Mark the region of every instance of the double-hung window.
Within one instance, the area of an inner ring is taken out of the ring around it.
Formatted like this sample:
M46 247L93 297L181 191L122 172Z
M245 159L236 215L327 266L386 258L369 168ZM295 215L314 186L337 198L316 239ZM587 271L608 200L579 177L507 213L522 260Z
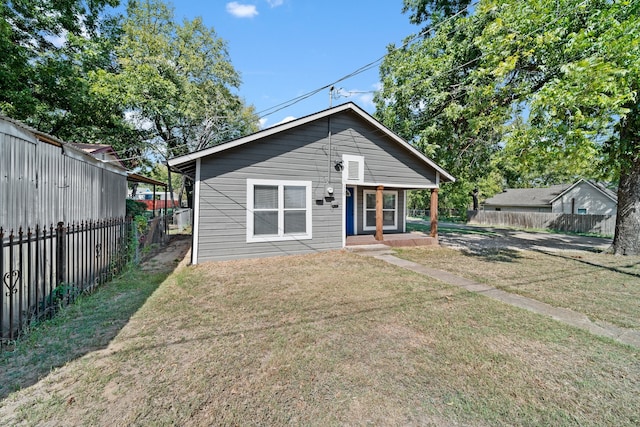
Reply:
M283 181L248 179L247 184L247 242L255 242L312 239L311 188L311 181Z
M382 214L383 218L383 229L394 230L398 228L397 216L398 208L398 191L383 191L382 200L383 210ZM363 190L364 198L364 230L376 230L376 190Z

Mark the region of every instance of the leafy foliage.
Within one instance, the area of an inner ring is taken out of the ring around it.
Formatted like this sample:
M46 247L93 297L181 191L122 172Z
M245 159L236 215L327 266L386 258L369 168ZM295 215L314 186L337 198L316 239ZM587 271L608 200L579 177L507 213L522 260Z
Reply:
M119 37L119 18L103 15L106 7L118 5L118 1L106 0L88 2L67 0L63 1L40 0L6 2L0 5L0 44L3 54L0 58L0 112L28 123L42 131L55 135L63 140L111 144L118 152L129 149L123 158L139 155L141 151L135 147L138 140L136 130L125 120L123 106L114 100L98 97L91 91L89 76L92 71L101 68L113 68L113 49ZM128 166L136 166L131 161Z
M146 210L146 206L143 202L131 199L126 199L126 216L134 218L140 216L144 216Z
M129 1L121 41L115 50L119 69L115 72L107 68L99 70L92 75L93 91L102 97L120 100L125 105L138 128L146 132L146 141L158 155L168 158L202 148L254 128L251 122L245 123L247 109L233 90L239 86L241 78L230 62L225 41L218 37L213 29L207 28L199 18L179 24L175 22L172 9L160 0Z
M115 50L118 67L115 71L105 68L91 74L92 90L98 97L120 102L124 105L149 149L166 163L167 159L206 147L256 130L258 122L251 107L246 107L241 99L232 92L240 85L240 76L231 64L225 41L218 37L214 29L205 27L200 17L180 24L175 21L172 8L160 0L129 1L127 12L127 17L122 26L122 36ZM173 192L173 185L170 171L168 171L169 192Z
M434 157L459 179L446 193L460 209L466 209L471 199L464 197L470 185L494 180L498 171L504 183L513 186L527 186L570 181L579 176L620 179L618 219L627 224L617 236L631 236L627 241L640 241L640 125L637 96L640 77L640 4L637 0L608 1L604 0L536 0L523 3L515 0L479 0L470 16L453 15L453 8L467 3L432 0L406 0L405 9L413 11L412 22L428 22L434 25L430 31L422 31L423 39L398 49L392 46L381 68L383 88L377 98L378 118L412 142L426 154ZM626 242L624 252L640 251L637 242L632 250Z

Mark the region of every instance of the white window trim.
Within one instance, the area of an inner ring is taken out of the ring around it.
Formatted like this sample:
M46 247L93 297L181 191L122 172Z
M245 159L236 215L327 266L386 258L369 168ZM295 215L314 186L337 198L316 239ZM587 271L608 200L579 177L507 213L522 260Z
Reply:
M364 180L364 156L344 154L343 153L342 157L344 169L343 170L343 182L348 183L359 183L361 184ZM348 178L349 168L349 162L357 162L360 164L358 178L357 180L353 180Z
M197 158L196 163L195 178L193 194L193 211L194 209L193 218L192 253L192 264L194 265L198 264L199 246L200 224L200 197L201 175L201 158Z
M247 195L246 218L246 224L247 234L246 239L247 243L301 240L305 240L312 239L312 181L306 181L271 180L253 179L247 179ZM266 185L278 187L278 235L266 235L254 236L254 185ZM284 186L298 186L305 187L306 195L306 233L284 234Z
M403 229L402 232L405 233L407 232L406 228L407 222L407 199L408 191L404 189L403 196L403 210L402 225Z
M398 191L392 190L383 190L383 194L390 194L390 193L395 195L394 220L394 225L383 225L383 230L398 230ZM368 190L364 189L363 192L363 231L369 231L376 230L376 226L367 226L366 217L367 211L368 211L366 203L367 203L367 194L376 194L377 190Z

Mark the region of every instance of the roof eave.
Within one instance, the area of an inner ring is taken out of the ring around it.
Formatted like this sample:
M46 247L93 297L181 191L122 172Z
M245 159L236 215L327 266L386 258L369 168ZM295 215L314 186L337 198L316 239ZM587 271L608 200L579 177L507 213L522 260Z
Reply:
M202 150L170 159L167 164L171 167L176 167L216 153L234 148L247 143L298 127L316 120L336 114L344 111L351 110L355 112L361 117L382 131L387 135L440 174L440 182L455 182L456 179L448 172L436 164L436 163L378 121L351 101L313 114L260 131L250 135Z

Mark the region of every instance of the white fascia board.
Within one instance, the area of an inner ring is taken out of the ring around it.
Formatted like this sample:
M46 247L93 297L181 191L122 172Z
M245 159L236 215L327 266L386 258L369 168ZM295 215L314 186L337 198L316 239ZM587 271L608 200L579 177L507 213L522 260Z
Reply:
M439 188L439 186L435 184L418 185L414 184L405 184L372 182L364 182L362 183L353 184L358 186L367 187L373 187L382 186L386 189L387 188L414 190L429 189ZM346 183L349 184L349 182Z
M350 110L354 112L373 126L380 130L423 162L434 169L448 181L455 182L455 178L422 153L399 136L383 125L370 115L352 102L349 102L335 107L266 129L244 137L196 152L168 160L169 166L175 166L223 151L237 147L266 137L298 127L311 122L343 111Z
M193 200L193 218L192 241L192 264L194 265L198 264L199 240L200 206L200 195L201 173L201 159L196 159L196 167Z

